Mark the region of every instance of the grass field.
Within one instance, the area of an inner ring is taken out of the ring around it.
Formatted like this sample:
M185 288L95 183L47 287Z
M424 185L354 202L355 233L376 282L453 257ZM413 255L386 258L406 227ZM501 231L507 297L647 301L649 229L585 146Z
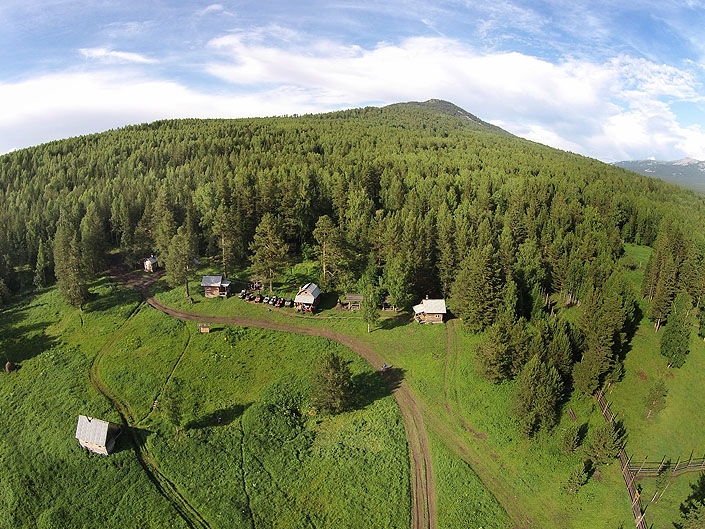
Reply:
M94 361L101 379L127 404L146 451L186 499L214 527L408 527L410 523L409 463L404 430L396 403L375 371L348 350L326 339L214 324L210 334L199 334L195 323L176 321L141 303L136 293L102 281L91 287L95 296L82 312L68 308L52 289L6 309L0 316L3 333L0 346L9 359L23 365L18 372L0 378L0 466L0 527L59 527L69 519L100 527L183 525L174 505L157 491L139 465L127 437L120 438L117 452L107 458L84 454L73 438L77 414L84 413L119 422L117 411L91 385L87 374ZM207 315L240 316L284 322L293 326L326 328L358 339L380 353L388 364L398 368L422 407L432 449L439 528L506 527L614 528L633 524L628 498L616 460L574 494L565 491L569 474L584 458L580 451L566 455L559 448L563 432L573 424L600 425L604 421L594 400L576 397L565 404L558 427L529 441L520 435L510 413L511 382L493 385L476 375L474 356L480 337L463 331L461 322L427 326L414 325L408 315L386 314L371 334L357 314L335 308L335 297L326 298L318 314L297 315L292 309L280 311L234 298L206 300L199 291L200 275L191 281L192 305L181 288L171 290L160 280L155 291L159 300L175 308ZM697 390L705 384L705 344L694 336L690 355L681 370L668 370L651 323L642 321L626 357L624 379L610 387L606 397L628 432L627 452L636 460L704 456L705 422L701 417ZM347 357L362 397L353 410L335 418L310 414L307 397L317 361L331 348ZM639 482L648 520L656 528L671 528L698 474L672 478L659 502L648 502L657 490L656 479ZM651 383L663 377L669 390L666 409L647 420L644 399ZM306 281L308 267L293 267L276 286L276 294L288 295ZM627 247L633 267L625 272L638 289L649 248ZM166 400L177 402L179 430L168 419ZM305 412L300 415L280 412L293 404ZM103 519L118 504L118 516ZM576 414L577 424L569 417L568 408ZM245 284L245 271L235 280ZM200 273L216 273L205 265Z
M0 317L3 332L2 351L22 369L0 379L0 465L0 527L186 527L173 505L156 490L136 460L127 435L119 438L115 453L106 458L85 453L73 438L78 413L121 422L108 400L92 388L87 375L92 363L98 358L100 378L129 406L146 449L162 472L213 527L408 527L410 523L409 465L403 424L392 396L376 372L349 351L324 339L223 326L206 335L197 334L195 324L183 324L139 303L137 295L102 281L92 287L95 297L81 312L67 307L53 290L5 310ZM354 410L334 418L307 414L292 417L277 410L285 393L306 411L310 377L320 357L332 348L348 359L361 396ZM159 406L152 412L153 402L167 395L178 402L181 428L178 433Z

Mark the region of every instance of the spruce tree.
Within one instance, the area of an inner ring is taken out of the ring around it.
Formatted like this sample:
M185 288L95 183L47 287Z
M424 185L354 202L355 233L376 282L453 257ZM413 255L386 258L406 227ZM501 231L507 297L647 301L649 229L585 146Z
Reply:
M185 285L185 296L190 297L188 282L189 276L189 268L194 257L195 251L193 244L193 240L188 231L184 226L180 226L171 241L167 249L165 261L167 283L173 288L183 284Z
M669 318L664 331L661 337L660 348L661 354L669 359L669 366L678 368L683 365L690 348L691 325L690 320L689 313L692 308L692 302L690 297L687 293L682 291L678 294L673 302Z
M75 223L68 214L62 214L58 223L54 241L54 251L55 273L59 290L70 304L80 308L88 299L89 293L86 281L86 273L83 267L80 250L81 248L79 234Z
M316 372L314 378L312 398L312 404L324 413L338 414L348 409L352 405L353 395L352 375L348 364L341 356L334 352L329 352L323 359Z
M286 262L288 247L283 238L280 222L272 213L266 213L257 227L252 241L249 246L252 256L252 265L255 273L267 278L269 285L269 293L271 294L273 289L272 287L274 276L283 266Z
M513 408L518 420L520 431L530 437L540 429L549 429L556 424L558 416L558 407L563 391L563 384L557 370L552 366L548 366L540 360L538 355L534 355L526 364L517 378L513 399L514 403Z
M481 331L492 325L496 318L502 302L502 286L500 270L496 263L496 257L493 246L489 244L482 248L475 249L462 262L451 291L451 296L449 303L454 313L462 318L468 329L475 331Z

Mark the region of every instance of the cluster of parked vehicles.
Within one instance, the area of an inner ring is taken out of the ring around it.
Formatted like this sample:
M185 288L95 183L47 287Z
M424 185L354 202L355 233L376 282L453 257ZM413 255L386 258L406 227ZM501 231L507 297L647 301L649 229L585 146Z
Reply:
M273 295L272 297L263 295L259 292L249 292L244 288L238 295L239 298L248 301L266 304L277 307L293 307L294 303L294 299L287 299Z

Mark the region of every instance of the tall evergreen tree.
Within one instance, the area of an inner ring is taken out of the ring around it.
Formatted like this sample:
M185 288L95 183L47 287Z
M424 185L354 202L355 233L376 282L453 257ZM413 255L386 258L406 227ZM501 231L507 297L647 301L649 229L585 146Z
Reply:
M482 331L491 325L495 320L502 301L502 287L500 271L496 263L494 248L489 244L482 248L473 250L463 261L453 284L449 303L454 313L463 319L468 329L475 331Z
M517 378L513 399L514 403L513 407L519 423L520 430L527 436L531 436L541 429L550 429L556 424L558 416L558 408L563 389L561 378L557 370L552 366L547 366L535 354L525 365Z
M47 249L43 239L40 239L37 254L33 283L37 288L41 288L47 285L46 272L47 268L49 265L49 257Z
M269 291L271 295L273 289L272 285L275 274L281 269L286 262L288 247L283 238L279 221L272 213L266 213L257 227L255 233L253 240L249 246L252 256L252 264L254 271L267 279L269 283Z
M361 304L361 312L363 319L367 324L367 332L369 333L374 326L376 326L380 318L380 312L378 296L378 291L374 284L370 281L364 285Z
M330 352L324 358L314 376L312 399L313 405L324 412L335 414L343 412L351 406L354 395L352 381L352 375L348 364L341 356L334 352Z
M59 290L70 304L80 308L88 299L89 293L86 281L86 273L83 267L80 250L81 248L78 230L70 215L62 213L58 223L54 241L54 253L55 273Z
M106 244L103 226L95 204L91 202L86 209L86 213L81 220L80 224L81 238L81 251L82 265L89 277L94 277L104 269L106 265L106 259L105 254L106 248Z
M183 284L185 285L185 296L189 297L190 295L188 282L190 273L190 267L195 255L195 249L193 243L193 239L186 227L180 226L175 234L172 238L167 250L165 260L166 276L168 284L173 288Z
M679 368L684 364L686 357L690 350L690 338L691 332L690 311L692 308L692 301L689 295L682 290L676 297L672 305L669 318L662 336L660 344L660 350L662 355L668 358L669 362L669 366Z

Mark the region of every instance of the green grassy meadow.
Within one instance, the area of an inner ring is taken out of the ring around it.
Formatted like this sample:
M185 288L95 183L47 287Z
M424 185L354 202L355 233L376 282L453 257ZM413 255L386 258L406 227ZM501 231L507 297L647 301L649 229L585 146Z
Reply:
M403 423L393 398L376 372L351 352L324 339L227 326L213 327L210 334L200 335L194 323L182 323L140 303L137 294L101 281L91 287L94 297L82 311L69 308L53 289L5 309L0 317L3 332L2 351L22 368L0 378L0 465L0 527L187 527L171 501L159 493L138 462L128 434L119 437L115 452L106 458L84 452L73 437L78 413L121 422L110 402L92 387L87 374L95 361L102 381L126 404L137 422L132 425L150 457L190 505L213 527L408 527L410 523L409 463ZM361 396L353 410L336 417L320 417L306 405L312 372L322 355L333 348L348 360ZM167 396L178 403L179 431L168 419L159 401ZM282 412L282 397L306 410L300 416Z

